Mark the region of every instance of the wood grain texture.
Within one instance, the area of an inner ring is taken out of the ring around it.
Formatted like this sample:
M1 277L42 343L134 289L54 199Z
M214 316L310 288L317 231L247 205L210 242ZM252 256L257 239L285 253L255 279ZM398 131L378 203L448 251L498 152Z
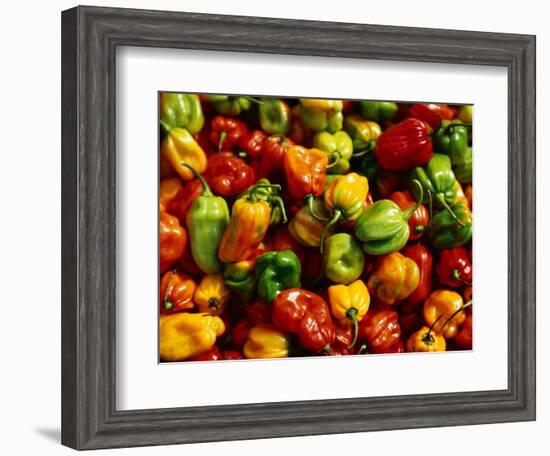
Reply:
M531 420L535 418L535 42L533 36L243 17L88 7L79 7L62 13L62 242L62 443L73 448L84 449L262 438ZM509 389L500 391L402 396L148 410L120 411L115 410L115 293L116 289L115 110L115 50L121 45L229 51L503 66L508 68L509 94L509 348Z

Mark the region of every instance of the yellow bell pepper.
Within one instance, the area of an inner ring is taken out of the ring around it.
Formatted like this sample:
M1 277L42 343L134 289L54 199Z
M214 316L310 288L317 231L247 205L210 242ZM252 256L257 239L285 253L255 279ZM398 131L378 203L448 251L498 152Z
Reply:
M161 361L182 361L193 356L198 355L210 349L215 343L218 336L222 335L225 330L224 324L221 318L203 313L192 313L182 312L180 313L160 316L159 331L159 349Z
M406 347L408 352L441 352L446 351L446 342L444 337L436 334L427 327L425 326L411 335L407 341Z
M223 274L219 273L217 274L209 274L204 276L199 284L196 288L194 294L193 299L200 312L204 312L213 315L221 315L225 309L230 296L230 290L225 283Z
M367 285L369 290L374 297L386 304L390 305L403 300L413 293L419 283L420 275L419 268L415 261L405 256L398 252L393 252L379 258L375 268L368 280Z
M362 280L357 280L348 285L333 285L328 288L328 293L331 311L333 316L341 322L345 324L352 324L354 327L354 337L348 348L353 347L357 341L358 327L358 322L362 320L365 315L368 311L370 304L370 295L367 287Z
M283 333L268 325L260 324L255 326L249 331L247 340L243 348L243 353L245 357L249 359L258 358L279 358L288 357L288 352L290 344L289 338Z
M456 292L448 290L436 290L430 294L424 303L423 310L424 320L427 325L433 326L433 331L439 335L441 335L446 339L450 339L454 338L458 331L459 327L464 321L466 317L462 296Z
M201 147L187 130L182 128L173 128L166 135L161 145L161 154L168 160L172 167L183 180L188 181L193 179L195 175L185 164L189 165L198 172L202 173L206 170L207 160L205 153Z

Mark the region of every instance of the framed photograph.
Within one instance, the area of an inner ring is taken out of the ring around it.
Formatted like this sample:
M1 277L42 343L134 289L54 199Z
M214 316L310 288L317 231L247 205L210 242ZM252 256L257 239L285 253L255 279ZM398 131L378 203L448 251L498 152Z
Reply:
M62 14L62 443L76 450L535 420L535 36L76 6Z

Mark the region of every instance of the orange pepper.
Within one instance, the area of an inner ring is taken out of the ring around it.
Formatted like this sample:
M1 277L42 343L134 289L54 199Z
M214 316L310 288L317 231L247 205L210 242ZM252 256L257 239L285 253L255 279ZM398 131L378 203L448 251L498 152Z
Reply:
M408 352L439 352L446 351L446 342L444 337L436 334L427 327L425 326L419 330L410 336L410 337L407 341L406 347Z
M187 232L180 224L178 219L164 211L161 211L159 219L160 223L159 233L160 243L159 249L160 257L160 271L164 272L183 256L187 241Z
M181 272L173 270L165 273L162 277L160 283L160 309L161 313L166 314L180 311L191 310L194 306L193 297L196 285L192 278Z
M393 252L379 258L374 270L367 281L368 288L372 295L384 303L390 305L403 300L413 293L419 283L420 273L418 266L414 261L398 252Z
M328 155L322 151L314 148L308 149L298 145L294 145L287 150L284 156L284 167L289 193L291 197L297 200L302 200L308 195L319 196L323 193L326 179L326 168L328 165Z
M160 201L165 207L169 207L171 202L173 201L175 197L178 192L183 186L181 179L175 176L160 180L159 193L159 197Z
M230 296L230 290L225 283L224 280L223 274L209 274L204 276L194 292L194 300L200 312L204 312L213 315L221 315L225 309Z
M448 290L436 290L430 294L424 303L423 312L425 323L433 327L433 331L439 335L441 335L447 339L451 339L456 336L459 327L464 321L466 317L462 297L457 292Z

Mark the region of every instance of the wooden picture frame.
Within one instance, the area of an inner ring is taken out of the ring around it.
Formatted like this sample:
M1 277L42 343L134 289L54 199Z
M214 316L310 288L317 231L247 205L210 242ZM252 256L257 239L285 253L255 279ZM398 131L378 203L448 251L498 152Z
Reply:
M535 36L230 16L89 7L78 7L62 12L62 443L76 449L88 449L245 439L535 420L535 234ZM419 395L142 410L118 411L115 406L115 292L116 282L115 259L115 53L117 46L132 46L227 51L500 66L508 69L508 254L508 389L502 390Z

